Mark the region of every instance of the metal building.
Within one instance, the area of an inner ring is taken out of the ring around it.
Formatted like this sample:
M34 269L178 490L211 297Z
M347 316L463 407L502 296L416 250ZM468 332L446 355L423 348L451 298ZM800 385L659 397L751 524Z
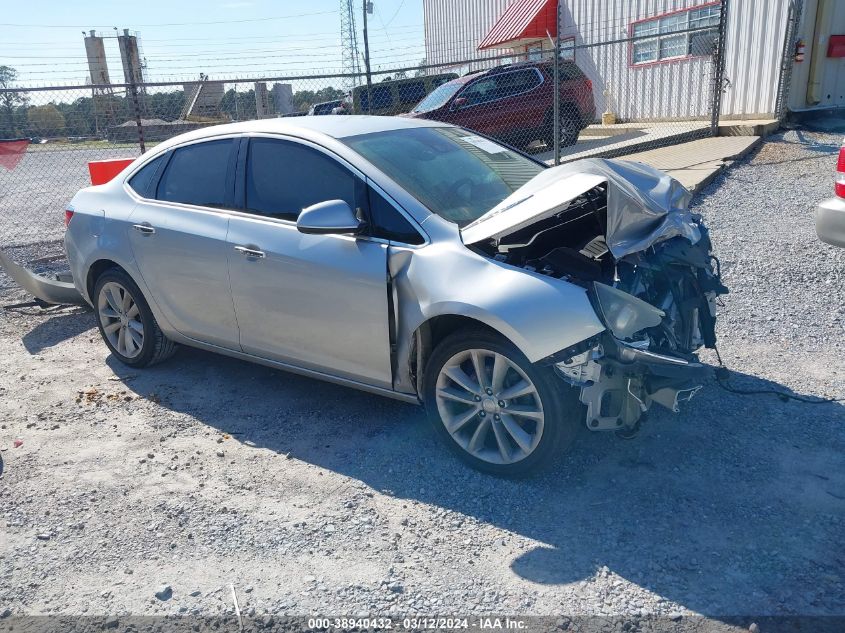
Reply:
M840 107L845 107L845 3L840 0L803 0L803 8L796 36L795 51L796 57L792 68L791 87L788 104L792 111Z
M478 46L501 15L514 0L424 0L426 64L448 64L449 68L461 72L467 72L499 65L504 60L490 60L489 58L508 54L508 50L478 50ZM433 73L446 72L442 68L429 71ZM466 60L475 60L471 63L460 63Z
M558 30L564 55L578 64L591 80L598 111L610 110L623 120L686 119L708 118L714 94L712 57L722 3L717 0L560 0ZM834 0L732 0L728 3L724 78L721 112L723 118L761 118L775 115L782 82L789 88L788 106L794 110L845 104L845 2ZM428 63L447 63L451 60L483 59L510 51L526 54L521 58L550 54L542 18L557 10L558 0L424 0L426 47ZM497 64L503 61L474 64L474 68ZM797 27L797 42L787 38L794 32Z

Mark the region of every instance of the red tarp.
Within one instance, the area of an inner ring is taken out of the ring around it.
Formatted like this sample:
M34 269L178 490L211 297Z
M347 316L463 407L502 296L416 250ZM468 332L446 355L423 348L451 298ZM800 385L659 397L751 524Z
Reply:
M4 140L0 139L0 164L10 171L16 168L23 156L29 143L29 139Z

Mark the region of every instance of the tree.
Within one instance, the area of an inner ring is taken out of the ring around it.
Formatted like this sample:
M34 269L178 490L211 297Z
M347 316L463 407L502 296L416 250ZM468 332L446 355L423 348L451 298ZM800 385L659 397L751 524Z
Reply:
M0 124L0 138L12 138L18 136L15 124L15 108L25 107L28 103L28 95L24 92L18 91L16 92L4 92L0 93L0 110L3 114L2 121ZM0 89L7 90L13 88L13 85L17 78L17 71L9 66L0 65Z
M28 120L32 128L42 136L57 136L65 132L65 118L55 105L51 103L43 106L36 106L29 108L27 112Z
M347 94L342 90L337 89L333 87L327 87L316 91L307 90L297 91L293 96L293 104L295 109L301 112L309 110L313 104L343 99Z
M427 64L427 60L424 58L418 63L418 69L414 73L414 77L420 77L426 75L426 69L424 68Z

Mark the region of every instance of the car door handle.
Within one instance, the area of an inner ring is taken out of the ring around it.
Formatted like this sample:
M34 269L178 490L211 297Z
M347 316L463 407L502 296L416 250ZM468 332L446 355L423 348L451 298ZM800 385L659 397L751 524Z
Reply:
M155 228L150 225L145 223L146 224L135 224L131 227L135 230L145 235L150 235L155 233Z
M263 251L243 246L235 246L234 249L238 252L249 258L256 258L260 259L266 257L266 255Z

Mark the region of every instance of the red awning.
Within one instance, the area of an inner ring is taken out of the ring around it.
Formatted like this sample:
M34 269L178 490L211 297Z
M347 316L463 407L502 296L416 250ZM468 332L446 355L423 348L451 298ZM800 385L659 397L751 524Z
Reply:
M505 11L478 46L479 50L494 48L509 48L540 39L545 39L550 35L554 38L557 34L557 0L515 0Z

